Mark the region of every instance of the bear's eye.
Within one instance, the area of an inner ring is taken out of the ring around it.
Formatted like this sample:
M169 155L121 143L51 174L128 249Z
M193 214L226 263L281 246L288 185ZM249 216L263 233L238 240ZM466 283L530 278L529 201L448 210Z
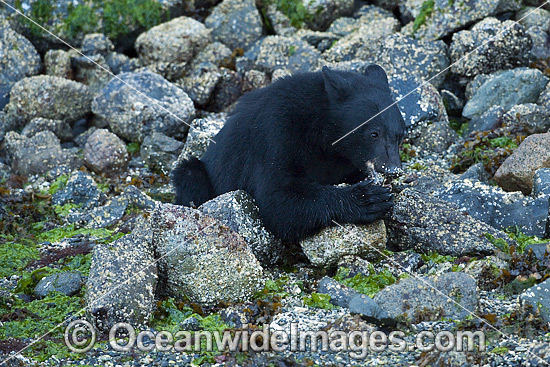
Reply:
M379 136L378 132L372 132L371 135L372 138L378 138Z

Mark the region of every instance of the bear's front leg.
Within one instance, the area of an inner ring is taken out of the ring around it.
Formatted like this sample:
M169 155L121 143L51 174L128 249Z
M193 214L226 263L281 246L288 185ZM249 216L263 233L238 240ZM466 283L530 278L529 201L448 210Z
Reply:
M333 225L333 221L340 223L350 223L365 224L383 218L393 206L391 193L388 187L374 185L372 181L363 181L347 187L341 187L311 183L298 182L289 183L283 187L266 190L255 197L266 227L279 238L286 242L296 243L304 238L314 234L323 228Z

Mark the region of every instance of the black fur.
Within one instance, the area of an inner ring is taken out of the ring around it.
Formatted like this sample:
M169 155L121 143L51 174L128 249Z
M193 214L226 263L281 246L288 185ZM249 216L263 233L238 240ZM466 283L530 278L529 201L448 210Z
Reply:
M368 175L367 162L372 162L378 171L393 172L401 167L398 148L405 131L405 124L397 107L393 106L347 137L333 145L336 140L393 103L385 73L379 66L370 66L364 74L329 70L325 67L322 72L300 74L279 80L269 86L244 95L222 129L199 161L194 159L181 164L172 175L177 194L176 203L187 205L192 201L196 205L223 193L238 189L246 190L255 198L266 227L279 238L294 243L331 224L333 219L338 222L367 223L382 218L392 207L390 190L364 180ZM341 183L350 183L349 187L336 187Z

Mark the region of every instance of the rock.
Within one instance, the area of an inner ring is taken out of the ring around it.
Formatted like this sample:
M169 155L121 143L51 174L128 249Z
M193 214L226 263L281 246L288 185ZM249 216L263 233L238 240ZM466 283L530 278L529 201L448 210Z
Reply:
M84 283L84 279L80 273L76 272L66 272L64 273L58 273L42 278L34 289L34 295L39 298L44 298L51 292L58 292L68 296L72 296L78 293L81 289Z
M100 90L107 85L108 82L112 79L113 75L105 59L102 55L94 55L90 56L76 56L71 59L74 72L74 79L77 81L87 85L91 93L95 95Z
M478 220L484 222L497 229L504 230L510 227L519 226L524 234L531 236L544 237L548 213L548 198L532 198L526 197L520 193L508 193L497 187L474 180L463 179L450 182L435 192L434 196L446 201L456 204L459 208Z
M351 288L341 284L329 277L325 276L318 282L317 293L327 294L331 297L329 302L335 306L348 308L351 299L359 294L358 292Z
M329 327L348 314L347 310L343 309L338 309L328 310L317 308L293 307L285 310L275 315L269 325L270 332L279 331L285 332L288 335L299 335L298 333L322 331L326 331Z
M32 44L24 37L6 26L0 25L0 110L2 110L9 101L10 91L16 82L22 79L39 73L42 66L40 56Z
M208 104L219 82L222 78L222 74L218 68L212 65L210 65L203 68L198 68L178 81L177 85L199 106L204 106Z
M365 276L371 275L372 265L370 262L358 256L344 256L339 260L338 265L339 271L342 267L346 271L349 277L353 277L358 274Z
M360 26L359 22L355 18L349 17L340 17L331 23L330 27L326 31L326 33L331 33L339 38L344 37L358 30ZM390 12L389 17L393 16Z
M243 83L242 76L238 73L232 70L225 68L220 68L221 76L219 81L215 89L213 98L210 105L211 109L220 111L230 107L242 94L242 87Z
M182 153L178 159L178 163L182 159L189 156L200 158L205 151L212 140L225 123L227 115L222 113L208 116L208 117L195 119L191 124L192 127L189 132Z
M263 287L262 268L242 237L225 225L195 209L168 204L160 204L151 215L156 251L160 259L159 270L163 277L163 292L174 298L188 297L190 301L205 305L212 305L221 302L235 302L248 299Z
M550 168L550 133L532 135L527 137L514 152L511 156L509 156L499 168L495 174L494 179L505 191L521 191L526 195L530 194L532 189L534 176L536 171L541 168Z
M453 65L450 70L456 74L463 76L470 77L480 74L487 74L499 70L509 69L519 66L527 66L529 53L532 47L532 42L524 27L516 22L509 20L502 22L494 18L490 17L484 19L469 30L465 30L454 34L449 51Z
M91 176L85 172L79 171L74 171L69 177L64 187L56 192L52 196L52 204L62 206L68 203L74 204L83 209L93 208L100 205L104 200L104 196Z
M87 319L100 331L107 332L116 322L124 322L129 323L134 327L146 324L149 320L155 307L155 295L157 283L157 270L152 243L152 233L151 228L144 219L141 225L135 227L133 232L111 243L105 244L98 243L94 248L91 266L86 288L85 298Z
M452 129L447 121L437 121L421 129L419 138L414 139L414 145L420 149L432 152L441 153L445 151L454 143L459 139L458 134Z
M69 166L76 169L80 164L74 155L61 147L59 139L50 131L46 130L38 133L30 138L20 135L13 131L8 132L5 137L6 150L13 170L20 175L25 176L44 173L53 168L60 166Z
M82 42L81 51L83 54L88 56L97 55L107 56L111 52L114 50L114 45L108 37L103 34L99 33L93 33L89 34L86 34Z
M283 13L277 9L276 3L269 3L269 4L265 13L265 16L273 28L276 35L285 36L292 36L297 30L292 24L291 20Z
M550 243L537 243L535 244L530 244L525 247L525 254L529 254L531 250L534 256L535 254L536 259L540 260L544 260L545 258L550 259Z
M332 33L326 32L321 32L302 29L297 32L286 37L295 36L305 41L309 44L314 47L321 52L325 51L330 48L340 38Z
M550 360L550 346L546 343L540 343L534 342L532 346L528 350L524 352L527 359L524 363L528 366L537 366L542 361L546 361Z
M179 156L183 148L184 144L159 132L154 132L145 138L140 149L140 155L149 166L154 169L158 169L164 172L169 172L173 164Z
M533 180L533 187L532 196L535 197L545 196L550 197L550 168L543 168L536 171Z
M359 20L354 20L353 27L357 28L339 40L326 51L322 56L329 62L336 62L358 60L371 61L379 51L384 39L399 30L400 26L400 22L391 15L389 15L375 11L370 14L364 16Z
M487 233L495 238L505 240L513 244L506 234L493 228L486 224L471 217L463 212L456 205L411 189L405 189L396 197L393 211L386 223L388 230L388 249L393 251L413 249L418 252L423 253L437 252L442 255L449 255L458 257L475 254L492 254L496 248L486 236Z
M336 19L342 16L347 16L352 14L354 7L354 0L313 0L311 1L302 1L306 11L312 15L312 19L306 21L309 27L314 30L324 30Z
M418 270L424 263L421 255L413 251L407 251L403 252L392 253L390 257L384 257L378 264L379 267L386 268L391 271L392 275L398 278L403 274L410 274L418 271Z
M464 181L466 180L479 181L485 184L488 184L491 177L489 173L486 170L484 164L481 162L475 164L471 166L461 175L459 177L460 180ZM441 188L443 185L441 185L437 188Z
M123 172L126 168L128 161L128 154L124 142L106 129L97 129L87 139L84 149L84 160L87 166L93 171L99 174L104 174L108 176L114 176Z
M319 267L334 267L342 257L348 255L357 255L372 260L380 257L381 251L385 249L386 239L386 229L383 221L377 221L367 225L359 225L348 224L341 226L336 226L325 228L315 235L305 239L300 242L303 251L313 265Z
M528 34L531 38L533 42L533 47L531 50L531 56L537 59L544 59L550 57L550 45L547 41L548 36L548 32L550 28L550 11L540 8L526 7L518 12L517 11L515 18L520 24L526 28Z
M497 105L502 107L507 111L516 104L532 103L536 102L548 82L548 78L539 70L524 68L518 68L516 69L504 71L491 76L485 81L481 85L474 93L470 100L466 104L463 110L463 116L470 119L479 116L492 106Z
M124 72L132 72L142 66L140 60L137 58L130 58L123 54L116 52L111 52L106 56L105 60L110 69L113 73L113 74L117 75Z
M499 106L493 106L488 109L480 116L474 117L468 124L466 131L466 135L468 135L475 131L491 131L501 126L503 122L503 118L506 111L503 107Z
M122 73L117 76L122 80L114 79L94 97L92 104L92 110L100 122L105 121L113 132L126 140L141 142L145 136L157 131L174 138L183 138L195 113L193 103L186 93L160 76L149 72L139 72L135 73Z
M464 105L463 101L456 95L452 92L443 88L440 92L442 98L445 106L447 110L448 114L455 116L460 116Z
M548 279L526 290L519 296L518 301L521 306L526 309L532 312L536 312L538 310L542 319L546 322L550 322L550 297L547 295L550 294L550 279Z
M39 117L56 120L62 120L71 123L76 121L87 115L90 111L91 101L92 97L87 86L83 84L58 77L52 76L40 75L23 79L16 83L13 87L11 91L10 101L6 108L20 115L27 121Z
M49 50L44 57L44 64L45 74L47 75L59 77L67 79L72 79L73 73L71 65L71 58L69 52L61 50Z
M548 83L545 88L541 93L536 103L539 105L543 106L550 107L550 83Z
M502 118L503 124L505 126L509 129L515 132L522 132L528 135L548 132L550 128L550 110L546 107L540 106L533 103L526 104L514 105Z
M295 38L276 36L269 36L264 38L261 42L254 64L259 70L268 72L270 74L277 69L284 68L292 73L312 71L317 67L320 55L319 51L310 45L305 41Z
M201 330L200 322L199 321L196 317L193 316L186 319L179 324L181 330L193 331L197 331Z
M402 279L397 283L387 286L375 295L374 300L391 318L401 317L410 323L417 323L421 321L434 321L442 318L463 319L476 311L478 304L479 296L475 280L470 276L461 272L449 272L436 277L424 277L420 278L412 277Z
M65 121L57 120L53 120L41 118L35 118L30 121L24 128L21 132L21 135L28 137L32 137L37 133L41 131L48 130L54 133L61 141L66 142L72 140L72 132L70 124Z
M275 265L282 257L284 248L282 243L274 237L275 236L266 230L261 219L259 211L252 196L242 190L238 190L223 194L202 204L198 209L207 215L218 220L240 235L246 243L260 263L264 265Z
M375 55L374 62L381 65L389 76L396 74L412 75L423 81L429 81L434 87L439 88L445 78L447 73L447 69L450 64L447 45L442 41L428 42L399 34L395 34L386 38L381 48L380 52Z
M368 296L364 294L358 294L353 297L349 302L349 309L351 313L356 313L362 315L366 320L371 321L384 321L389 318L388 313L381 308L373 299Z
M205 64L209 65L222 66L227 63L232 59L232 51L226 46L220 42L212 42L202 49L192 61L188 64L188 68L191 72L201 68Z
M205 25L212 30L212 38L216 41L220 41L232 50L239 48L246 49L251 44L262 36L263 32L261 17L253 0L225 0L215 7L211 14L205 20Z
M499 278L502 274L502 270L509 270L509 264L495 256L490 256L482 259L473 259L468 263L464 269L465 273L470 275L476 280L478 287L482 290L491 290L499 287Z
M209 29L203 24L189 17L179 17L156 26L141 34L136 41L135 46L140 58L144 65L146 65L157 62L164 62L185 64L191 60L194 56L210 42L211 38Z
M434 8L437 9L430 13L416 31L413 32L413 26L412 21L404 30L413 33L416 38L429 40L440 39L458 30L466 28L469 24L501 11L500 5L503 0L490 0L467 2L440 0L435 0ZM413 0L407 0L404 5L409 13L415 18L420 14L423 3L423 1ZM517 11L520 7L509 9Z
M261 71L255 70L250 70L245 73L243 80L243 89L242 87L243 94L250 91L264 87L270 84L270 79L267 74Z

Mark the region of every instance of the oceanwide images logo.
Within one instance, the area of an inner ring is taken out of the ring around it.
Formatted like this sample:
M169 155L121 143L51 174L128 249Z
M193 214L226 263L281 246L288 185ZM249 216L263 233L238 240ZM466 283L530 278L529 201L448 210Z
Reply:
M109 331L109 344L114 351L129 352L135 349L140 351L179 352L227 351L234 352L241 351L268 352L299 351L348 352L351 358L358 359L364 358L370 353L378 353L388 350L396 353L417 350L424 352L435 351L483 351L485 347L485 336L483 332L459 331L455 333L446 330L437 333L423 331L408 339L403 331L384 332L380 331L369 332L365 331L311 331L299 329L299 325L295 323L290 324L287 330L276 330L266 325L259 329L245 327L239 330L213 331L180 331L176 332L144 330L137 333L134 327L126 323L117 323ZM70 350L77 353L84 353L92 349L96 341L97 333L94 327L86 320L75 320L68 325L65 331L65 341Z

